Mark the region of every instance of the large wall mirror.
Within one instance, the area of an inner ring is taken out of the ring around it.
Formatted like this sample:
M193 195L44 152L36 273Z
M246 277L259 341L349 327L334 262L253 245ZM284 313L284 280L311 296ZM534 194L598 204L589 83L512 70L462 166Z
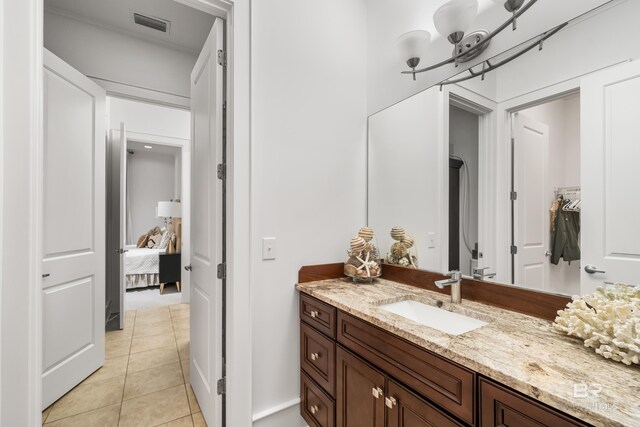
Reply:
M640 44L630 42L637 38L635 20L640 14L640 1L615 0L574 19L544 42L544 49L539 50L539 37L490 59L494 65L536 43L536 47L480 78L466 79L471 74L466 71L368 117L368 224L376 230L383 253L393 244L388 231L399 224L416 239L419 268L441 272L460 270L464 275L560 294L585 294L608 282L640 283L640 129L640 59Z

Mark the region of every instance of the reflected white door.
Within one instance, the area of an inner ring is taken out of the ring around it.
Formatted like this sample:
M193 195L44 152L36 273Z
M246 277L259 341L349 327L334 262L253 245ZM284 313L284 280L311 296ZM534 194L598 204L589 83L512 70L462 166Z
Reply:
M548 199L548 170L549 130L547 125L536 121L518 112L514 117L514 188L517 193L514 215L514 241L518 251L515 257L515 284L534 289L548 289L548 259L545 253L549 245L549 213L550 203Z
M42 361L43 407L47 407L104 364L105 297L105 110L106 96L104 90L50 52L44 51L44 130L43 237L42 284L43 356Z
M208 426L221 426L222 399L216 392L216 381L222 377L222 280L217 278L217 265L222 262L222 181L216 177L216 165L222 162L222 137L223 67L217 63L217 51L223 47L223 21L217 19L191 74L192 158L192 201L191 216L193 233L191 239L191 305L190 328L191 333L190 354L190 380Z
M638 131L640 104L640 62L632 62L596 74L581 81L581 171L582 202L581 209L581 251L581 294L592 292L606 281L640 284L640 192L637 187L640 180L640 145ZM590 267L601 272L588 273L586 269Z
M126 309L126 287L125 264L126 249L127 242L126 238L127 232L127 175L127 140L125 124L121 121L119 138L120 138L119 154L120 156L119 207L119 244L120 260L119 264L120 302L120 329L124 329Z

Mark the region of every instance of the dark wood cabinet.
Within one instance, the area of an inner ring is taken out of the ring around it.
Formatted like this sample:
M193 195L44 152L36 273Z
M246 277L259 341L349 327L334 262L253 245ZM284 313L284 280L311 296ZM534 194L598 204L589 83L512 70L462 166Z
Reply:
M341 344L353 351L437 404L471 425L475 424L475 373L404 340L377 327L343 312L339 312L337 340Z
M313 427L439 427L465 426L545 427L587 426L582 422L480 375L466 368L305 294L300 295L300 314L301 416Z
M546 406L530 398L513 391L506 387L482 377L479 381L480 385L480 400L481 426L528 427L571 427L588 425L572 418L554 409Z
M336 426L341 427L385 427L385 406L384 397L385 375L349 352L338 346L336 352L337 374L336 413Z
M387 382L386 392L388 396L384 399L387 405L387 427L459 427L464 425L436 408L435 406L392 379L388 379Z

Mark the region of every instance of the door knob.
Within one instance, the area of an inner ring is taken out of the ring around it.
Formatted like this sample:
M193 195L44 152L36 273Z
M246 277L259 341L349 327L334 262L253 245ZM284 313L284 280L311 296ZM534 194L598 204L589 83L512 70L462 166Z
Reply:
M599 270L598 267L591 265L586 265L584 268L585 272L589 274L601 273L605 273L607 272L603 270Z
M118 254L123 254L129 251L125 249L115 249L114 252Z
M48 273L44 273L43 275L42 273L42 278L46 278L50 276L50 274Z
M190 263L189 265L187 265L183 268L187 271L192 271L192 267Z
M552 254L552 252L551 252L547 250L546 252L545 250L545 255L546 257L550 257Z

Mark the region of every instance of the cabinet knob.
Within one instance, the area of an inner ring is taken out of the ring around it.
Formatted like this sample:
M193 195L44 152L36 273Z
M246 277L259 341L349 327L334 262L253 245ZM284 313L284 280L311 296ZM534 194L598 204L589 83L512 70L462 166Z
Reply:
M315 361L319 359L320 358L320 354L316 352L315 353L311 353L310 356L311 360Z
M372 388L372 395L377 399L378 399L383 396L383 390L379 387L376 387Z
M386 407L393 409L393 408L397 403L396 399L393 397L389 397L385 398Z
M316 405L314 405L310 407L309 410L312 414L316 414L319 410L319 407Z
M310 312L310 316L313 318L315 318L319 316L319 312L314 310Z

